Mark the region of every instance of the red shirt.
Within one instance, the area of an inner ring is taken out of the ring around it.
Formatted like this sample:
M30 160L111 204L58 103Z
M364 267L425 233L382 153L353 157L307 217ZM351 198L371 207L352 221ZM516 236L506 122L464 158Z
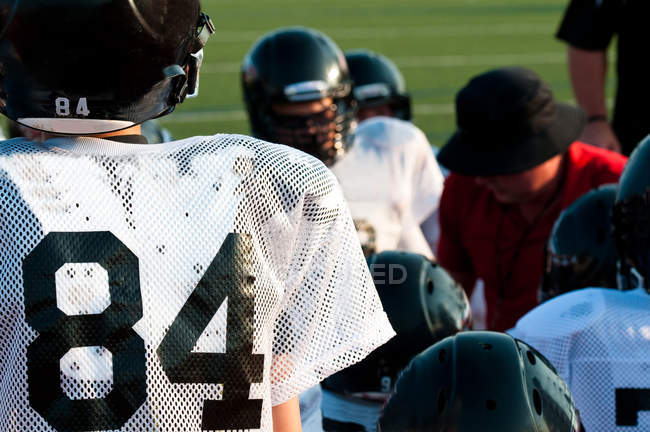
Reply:
M547 243L554 223L561 211L586 192L602 184L617 182L627 160L624 156L575 141L567 151L566 175L560 194L560 204L544 214L536 225L532 226L524 219L516 205L501 204L488 189L475 183L474 178L452 174L447 178L441 199L440 212L441 237L439 242L437 258L440 264L449 271L468 274L484 280L487 309L487 325L490 330L502 331L512 328L518 319L537 305L537 293L544 267L544 248Z

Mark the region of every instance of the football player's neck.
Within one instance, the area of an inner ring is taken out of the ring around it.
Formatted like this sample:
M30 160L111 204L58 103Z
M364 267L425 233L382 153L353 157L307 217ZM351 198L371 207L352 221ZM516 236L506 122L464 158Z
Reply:
M141 127L139 124L128 128L113 132L92 135L88 135L89 137L107 139L105 138L110 138L119 136L130 135L141 135ZM45 141L49 139L62 136L55 134L51 134L43 132L42 135L42 141Z

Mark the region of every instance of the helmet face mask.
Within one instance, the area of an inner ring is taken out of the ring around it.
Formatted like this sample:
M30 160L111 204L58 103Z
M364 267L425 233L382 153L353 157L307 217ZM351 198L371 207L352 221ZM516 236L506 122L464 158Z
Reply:
M269 33L257 41L246 56L242 65L242 85L245 103L253 135L258 138L298 148L320 159L327 164L331 164L344 153L349 144L348 136L355 127L356 104L352 98L352 84L342 52L328 37L314 30L303 28L285 28ZM332 100L332 111L314 112L296 115L279 114L274 107Z
M647 281L650 269L650 189L643 195L635 195L620 201L616 204L614 211L615 240L621 261L621 268L628 270L621 272L631 278L635 273ZM635 284L630 284L631 289ZM646 289L650 290L646 283ZM632 272L631 276L626 274Z
M198 0L163 0L155 2L144 0L94 2L79 0L65 0L49 3L36 0L0 0L0 111L11 119L25 126L46 132L70 135L84 135L106 133L126 128L169 113L197 88L200 53L214 27L207 16L201 13Z
M573 290L590 287L618 288L617 256L612 227L612 218L617 188L617 184L607 184L590 191L580 197L562 212L554 225L546 250L546 267L538 293L538 300L542 302L556 296Z
M612 221L616 248L620 259L621 289L632 289L637 286L643 286L650 294L650 171L648 167L650 163L650 135L640 142L629 157L619 181Z
M587 254L573 255L563 255L557 254L551 251L547 251L547 265L545 273L542 279L538 301L543 302L574 289L589 287L606 287L615 288L617 285L616 273L610 269L593 256Z

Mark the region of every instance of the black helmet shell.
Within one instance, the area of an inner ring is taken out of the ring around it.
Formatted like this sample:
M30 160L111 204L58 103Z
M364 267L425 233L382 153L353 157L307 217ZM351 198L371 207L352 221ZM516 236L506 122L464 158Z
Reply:
M198 59L192 55L200 51L214 29L206 15L201 14L199 0L60 0L54 1L32 0L0 0L0 111L11 119L27 126L49 132L72 134L102 133L125 128L168 113L193 90L198 72Z
M395 390L384 411L380 424L382 432L393 431L405 432L444 431L466 432L487 431L511 432L532 431L577 432L580 426L577 411L567 386L547 360L531 347L503 333L487 332L463 332L437 343L414 358L398 379Z
M384 56L368 50L354 50L345 52L345 57L348 64L354 85L354 95L360 109L382 105L389 105L393 112L393 116L403 120L410 121L412 117L411 98L406 89L405 81L401 72L391 60Z
M252 134L257 138L292 146L311 154L329 164L344 153L348 145L348 135L353 130L356 104L352 98L352 82L343 53L331 39L319 31L301 27L291 27L274 30L260 38L245 56L241 71L241 78L244 100L250 123ZM295 119L283 118L272 111L274 105L322 100L326 98L333 98L335 114L327 123L335 126L335 135L332 148L324 144L330 139L308 131L317 128L309 125L309 118L305 118L303 124ZM303 134L294 140L286 135L287 129L303 129Z

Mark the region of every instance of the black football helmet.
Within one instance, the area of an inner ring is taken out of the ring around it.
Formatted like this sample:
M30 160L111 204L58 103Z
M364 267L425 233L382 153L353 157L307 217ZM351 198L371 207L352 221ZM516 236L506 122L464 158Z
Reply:
M419 254L404 252L385 251L368 257L368 261L381 302L397 335L360 362L329 377L322 383L323 387L329 390L362 398L384 400L392 390L399 371L406 366L412 357L430 345L448 336L469 328L471 324L470 307L464 291L448 274L443 268Z
M367 50L355 50L346 52L345 57L348 64L354 85L354 97L358 104L359 109L387 105L391 108L394 117L408 121L412 120L411 98L406 89L405 81L402 74L392 61L384 56Z
M511 432L534 431L577 432L581 430L579 417L567 385L559 376L551 364L538 352L526 344L502 333L476 331L460 333L437 343L414 358L400 376L396 384L395 390L384 409L379 428L381 432L421 432L446 431L465 432L488 431Z
M617 288L617 257L612 230L612 217L617 188L617 184L608 184L591 191L579 198L560 215L553 228L546 252L546 267L539 292L539 301L544 301L566 292L587 287L598 287Z
M214 29L210 19L201 12L199 0L104 0L100 1L78 0L0 0L0 112L20 124L46 132L83 135L104 133L126 128L166 114L196 90L203 48Z
M620 179L614 210L613 224L615 242L620 261L620 272L629 279L635 278L640 279L650 294L650 150L650 135L641 141L631 155L624 169ZM635 284L631 282L619 287L623 289L634 288Z
M325 35L315 30L297 27L280 29L267 34L257 41L245 57L242 66L241 76L244 100L253 135L258 138L295 147L317 157L327 164L333 163L336 158L343 154L348 144L348 136L355 124L354 117L356 104L352 98L352 83L344 56L335 43ZM273 110L274 105L278 105L321 100L332 97L334 104L322 112L301 116L280 115Z

